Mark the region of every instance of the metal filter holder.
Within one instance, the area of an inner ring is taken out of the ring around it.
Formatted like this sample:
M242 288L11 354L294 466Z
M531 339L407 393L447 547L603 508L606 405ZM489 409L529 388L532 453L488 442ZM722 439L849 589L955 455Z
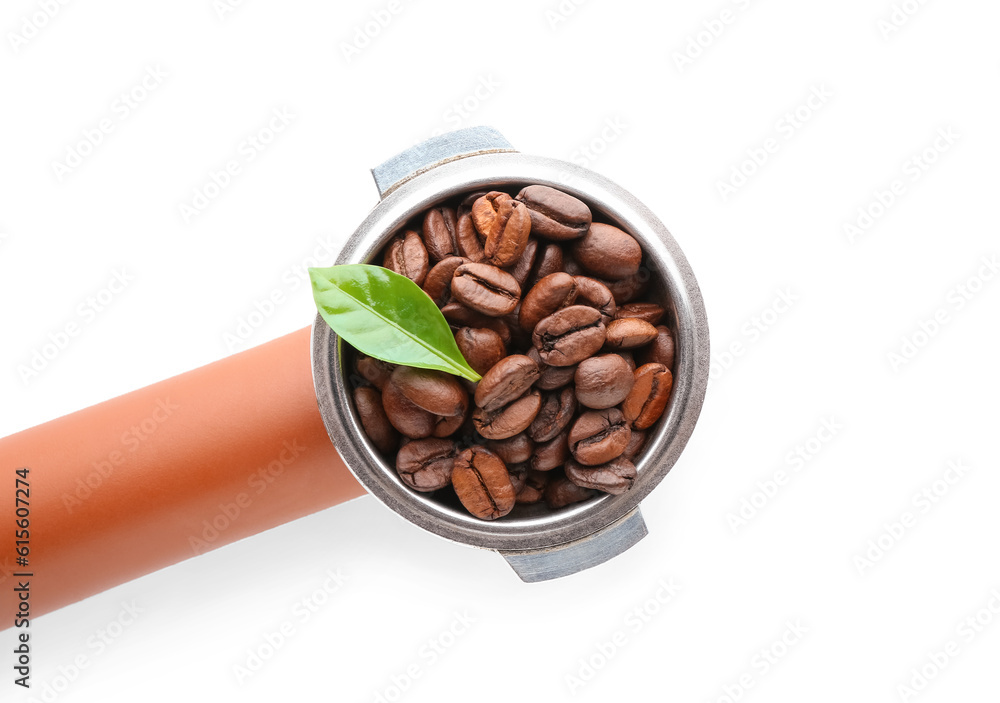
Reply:
M709 334L703 300L693 272L676 242L656 216L633 196L601 175L567 162L518 153L497 130L487 127L475 127L437 136L407 150L371 170L382 199L346 243L335 264L368 263L413 216L453 196L477 190L505 189L515 191L528 184L544 184L566 191L590 204L596 218L613 222L635 236L644 249L654 295L668 299L668 317L677 345L672 399L636 464L638 476L631 490L619 496L604 495L551 512L543 505L516 506L514 512L494 522L483 521L407 488L366 438L353 407L342 342L318 314L313 324L311 341L313 378L320 411L329 436L352 473L371 494L408 521L449 540L498 551L524 582L537 582L565 576L605 562L637 543L647 532L638 503L663 479L680 455L695 426L707 387L709 364Z

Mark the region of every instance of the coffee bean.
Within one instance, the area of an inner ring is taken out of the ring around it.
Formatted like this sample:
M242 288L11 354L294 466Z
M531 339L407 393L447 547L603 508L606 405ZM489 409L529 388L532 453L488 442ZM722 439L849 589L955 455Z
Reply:
M516 495L525 487L527 473L529 469L526 464L516 464L512 465L506 462L508 473L515 495L515 504L516 502Z
M571 428L569 438L569 446L574 458L580 463L589 466L603 464L622 454L629 442L631 431L621 411L615 408L596 411L589 411L580 415Z
M399 443L399 437L386 415L382 404L381 393L375 388L363 386L354 390L354 403L358 416L366 435L379 452L387 456L395 452Z
M502 460L494 453L481 446L475 446L461 452L455 459L452 474L452 484L459 499L469 512L478 518L492 520L508 514L514 507L516 495L507 470Z
M549 473L536 471L529 469L526 473L524 481L524 486L516 493L516 504L532 504L540 502L543 498L544 492L549 480Z
M424 243L431 262L437 262L449 257L462 256L457 241L457 219L455 209L448 207L436 207L427 211L424 218L422 230Z
M549 482L544 492L544 498L548 507L552 509L558 509L574 503L581 502L594 496L598 493L590 489L579 487L564 476L560 476Z
M512 355L503 359L486 373L479 382L475 394L475 402L477 406L491 412L508 404L523 394L539 377L539 366L526 355Z
M621 307L617 312L616 316L618 319L627 318L636 318L641 319L652 325L657 325L662 319L665 314L665 309L656 303L646 302L639 303L629 303Z
M602 319L606 327L616 316L616 305L613 295L609 288L598 280L585 276L574 276L577 287L577 303L593 307L601 313Z
M610 349L634 349L645 345L653 341L657 336L657 329L649 323L639 318L622 318L614 320L607 326L605 346Z
M558 241L576 239L585 235L591 224L592 217L589 207L577 198L556 189L542 185L533 185L525 188L518 194L517 199L526 205L530 213L532 234Z
M447 303L451 296L451 284L454 273L461 265L471 262L463 257L451 256L441 260L430 269L425 279L423 286L424 292L440 307Z
M526 354L539 365L540 373L539 378L534 385L541 390L554 390L563 387L572 382L574 377L576 366L574 365L563 367L549 366L542 362L537 349L533 346L528 349Z
M388 245L383 261L383 267L411 279L419 286L423 284L429 269L429 259L427 251L418 233L413 230L408 230L402 235L398 235Z
M404 366L398 366L392 373L390 384L396 386L409 401L418 407L435 415L450 417L464 415L468 408L468 394L456 376L441 371Z
M646 292L650 279L650 275L648 271L641 269L635 274L620 280L610 281L606 280L601 282L611 291L615 302L618 306L622 306L634 300Z
M641 364L650 363L659 363L665 366L669 369L673 369L675 354L675 344L673 335L668 327L660 325L656 327L657 333L656 339L646 347L637 352L637 359Z
M500 317L511 312L519 302L521 291L515 279L508 273L494 266L481 263L467 263L457 268L451 284L452 294L457 301L487 316Z
M413 439L421 439L431 436L435 428L436 420L433 414L422 409L410 402L398 387L390 381L385 386L382 392L382 400L385 413L393 427L406 437Z
M634 372L637 366L633 355L631 351L627 350L620 350L615 352L613 352L625 360L629 367L632 372Z
M396 470L403 482L417 491L428 492L444 488L451 483L454 460L457 452L457 446L453 441L442 439L421 439L411 441L401 448L396 458Z
M562 309L541 320L534 328L533 343L538 350L541 360L549 366L569 366L577 363L597 352L604 343L606 331L599 312L593 308L578 305L574 305Z
M463 327L455 332L455 337L458 348L467 362L478 374L483 375L506 355L506 349L502 339L498 333L490 329L482 328Z
M563 265L562 270L574 276L585 276L589 274L582 268L572 255L572 251L563 251Z
M501 268L512 265L521 255L527 245L531 224L531 218L528 210L522 203L511 198L508 194L497 191L492 191L474 202L472 209L472 219L477 230L485 239L484 251L487 262Z
M575 302L577 295L575 278L563 272L556 272L540 280L530 289L521 302L519 321L520 328L527 333L533 332L538 322L555 312L571 305Z
M471 212L473 203L486 192L478 192L467 196L457 208L457 229L456 240L460 254L471 261L476 263L480 262L486 257L477 232L474 225Z
M632 389L634 381L633 373L624 359L616 354L604 354L583 360L577 367L574 379L576 397L583 406L595 409L610 408L622 402Z
M564 388L560 391L544 394L539 412L529 428L528 433L535 442L546 442L552 439L568 427L573 418L577 408L577 398L572 388Z
M529 391L508 405L492 411L488 411L482 408L476 408L472 415L475 428L484 438L493 440L506 439L526 430L537 415L541 404L540 392L532 388Z
M441 308L442 314L452 327L469 327L490 329L500 336L505 345L509 345L511 341L511 330L503 320L485 315L453 300Z
M642 251L640 245L632 236L620 229L611 225L599 223L593 223L585 235L573 243L573 255L577 262L586 270L597 277L613 280L621 280L637 273L642 259Z
M468 414L464 414L451 417L435 416L435 426L431 436L439 438L445 438L451 436L464 426Z
M564 430L549 441L537 445L530 462L531 468L537 471L549 471L560 467L568 460L570 455L568 441L569 432Z
M522 291L528 290L527 285L529 279L534 271L539 247L537 240L530 238L522 254L517 260L508 270L517 282Z
M540 251L536 258L536 266L526 286L522 286L522 290L527 290L532 287L541 279L549 275L562 271L563 267L563 251L561 245L549 243L543 246L540 245Z
M527 434L522 432L506 439L500 440L486 440L486 447L497 454L508 466L528 462L534 452L535 444Z
M356 368L359 374L370 383L380 390L383 389L391 374L395 366L386 362L364 355L359 354L356 363Z
M566 464L565 471L566 477L572 482L582 488L594 489L615 495L622 494L631 488L637 476L636 468L627 458L617 457L609 462L595 467L585 467L574 461L570 461Z
M630 438L629 442L621 456L633 462L644 447L647 439L647 435L645 431L633 429Z
M625 419L633 429L643 430L652 426L662 415L668 402L672 387L673 379L670 370L662 364L650 363L638 368L634 374L635 382L632 390L622 404L622 411Z

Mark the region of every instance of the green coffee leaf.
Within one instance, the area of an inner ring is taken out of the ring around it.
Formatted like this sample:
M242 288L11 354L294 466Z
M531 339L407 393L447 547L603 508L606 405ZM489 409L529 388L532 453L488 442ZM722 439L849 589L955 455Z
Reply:
M393 364L439 370L463 377L471 381L479 381L481 377L468 365L458 348L447 322L435 303L410 279L378 266L357 264L309 269L314 298L320 315L339 336L362 353Z

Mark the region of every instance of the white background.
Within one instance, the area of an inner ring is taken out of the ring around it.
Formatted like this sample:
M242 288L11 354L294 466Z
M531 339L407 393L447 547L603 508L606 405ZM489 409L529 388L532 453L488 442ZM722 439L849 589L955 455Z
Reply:
M986 0L904 3L911 14L889 31L892 1L584 2L511 2L496 4L411 0L346 3L247 1L222 15L211 0L177 3L69 2L48 19L32 0L7 0L0 15L0 126L1 436L226 356L225 336L275 287L288 298L236 351L310 324L314 310L307 288L289 282L321 241L337 248L377 201L368 168L437 130L481 124L496 125L518 149L586 164L634 192L664 220L689 257L705 294L713 337L713 381L699 425L680 462L641 507L651 535L612 563L557 582L523 586L497 555L444 542L404 522L368 496L138 580L37 620L33 697L57 684L59 701L294 700L579 700L776 701L1000 701L1000 597L997 429L999 281L981 261L997 254L999 6ZM24 382L16 370L122 267L133 280L42 372ZM243 169L204 211L185 222L179 210L231 158ZM53 167L106 117L114 128L61 182ZM295 632L242 683L234 670L287 620ZM251 162L239 144L266 125L275 108L295 117ZM320 588L329 569L347 580L306 623L296 616L296 605ZM718 187L771 138L776 152L727 198ZM120 99L152 68L167 75L124 119ZM3 700L32 700L12 685L10 630L0 632ZM124 601L143 611L103 650L91 638L117 620ZM701 54L682 67L676 59L725 9L728 22L701 36ZM342 47L373 30L372 12L392 20L348 60ZM815 90L827 96L795 128L787 118ZM900 689L924 665L931 681L916 695ZM902 194L881 210L875 194L896 182ZM756 494L778 471L788 478L768 499ZM745 498L758 506L744 525L731 523ZM90 665L73 679L66 666L82 653ZM780 642L789 624L807 630L788 647ZM927 657L953 644L940 672ZM429 640L449 644L435 659L427 656ZM852 237L861 207L874 215ZM981 632L962 624L980 610ZM773 308L780 291L796 302ZM761 649L783 654L766 665ZM927 325L940 309L948 322Z

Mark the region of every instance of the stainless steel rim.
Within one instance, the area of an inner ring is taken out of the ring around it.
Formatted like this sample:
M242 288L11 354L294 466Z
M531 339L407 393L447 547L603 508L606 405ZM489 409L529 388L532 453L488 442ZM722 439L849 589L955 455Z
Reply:
M472 190L516 184L539 183L559 188L582 198L639 239L648 258L656 268L673 303L677 329L674 389L670 406L655 435L650 437L638 466L639 477L630 491L620 496L607 496L542 517L486 522L440 504L407 488L368 442L353 411L349 387L342 369L341 340L317 314L312 330L312 358L314 382L321 414L329 435L351 472L372 495L410 522L447 539L484 548L504 550L532 550L558 545L590 535L626 515L657 485L676 462L695 427L707 387L709 364L709 334L703 298L687 259L662 222L634 196L601 175L564 161L515 153L494 153L467 157L437 166L398 186L381 201L348 240L335 263L367 263L386 241L415 214L449 197Z

